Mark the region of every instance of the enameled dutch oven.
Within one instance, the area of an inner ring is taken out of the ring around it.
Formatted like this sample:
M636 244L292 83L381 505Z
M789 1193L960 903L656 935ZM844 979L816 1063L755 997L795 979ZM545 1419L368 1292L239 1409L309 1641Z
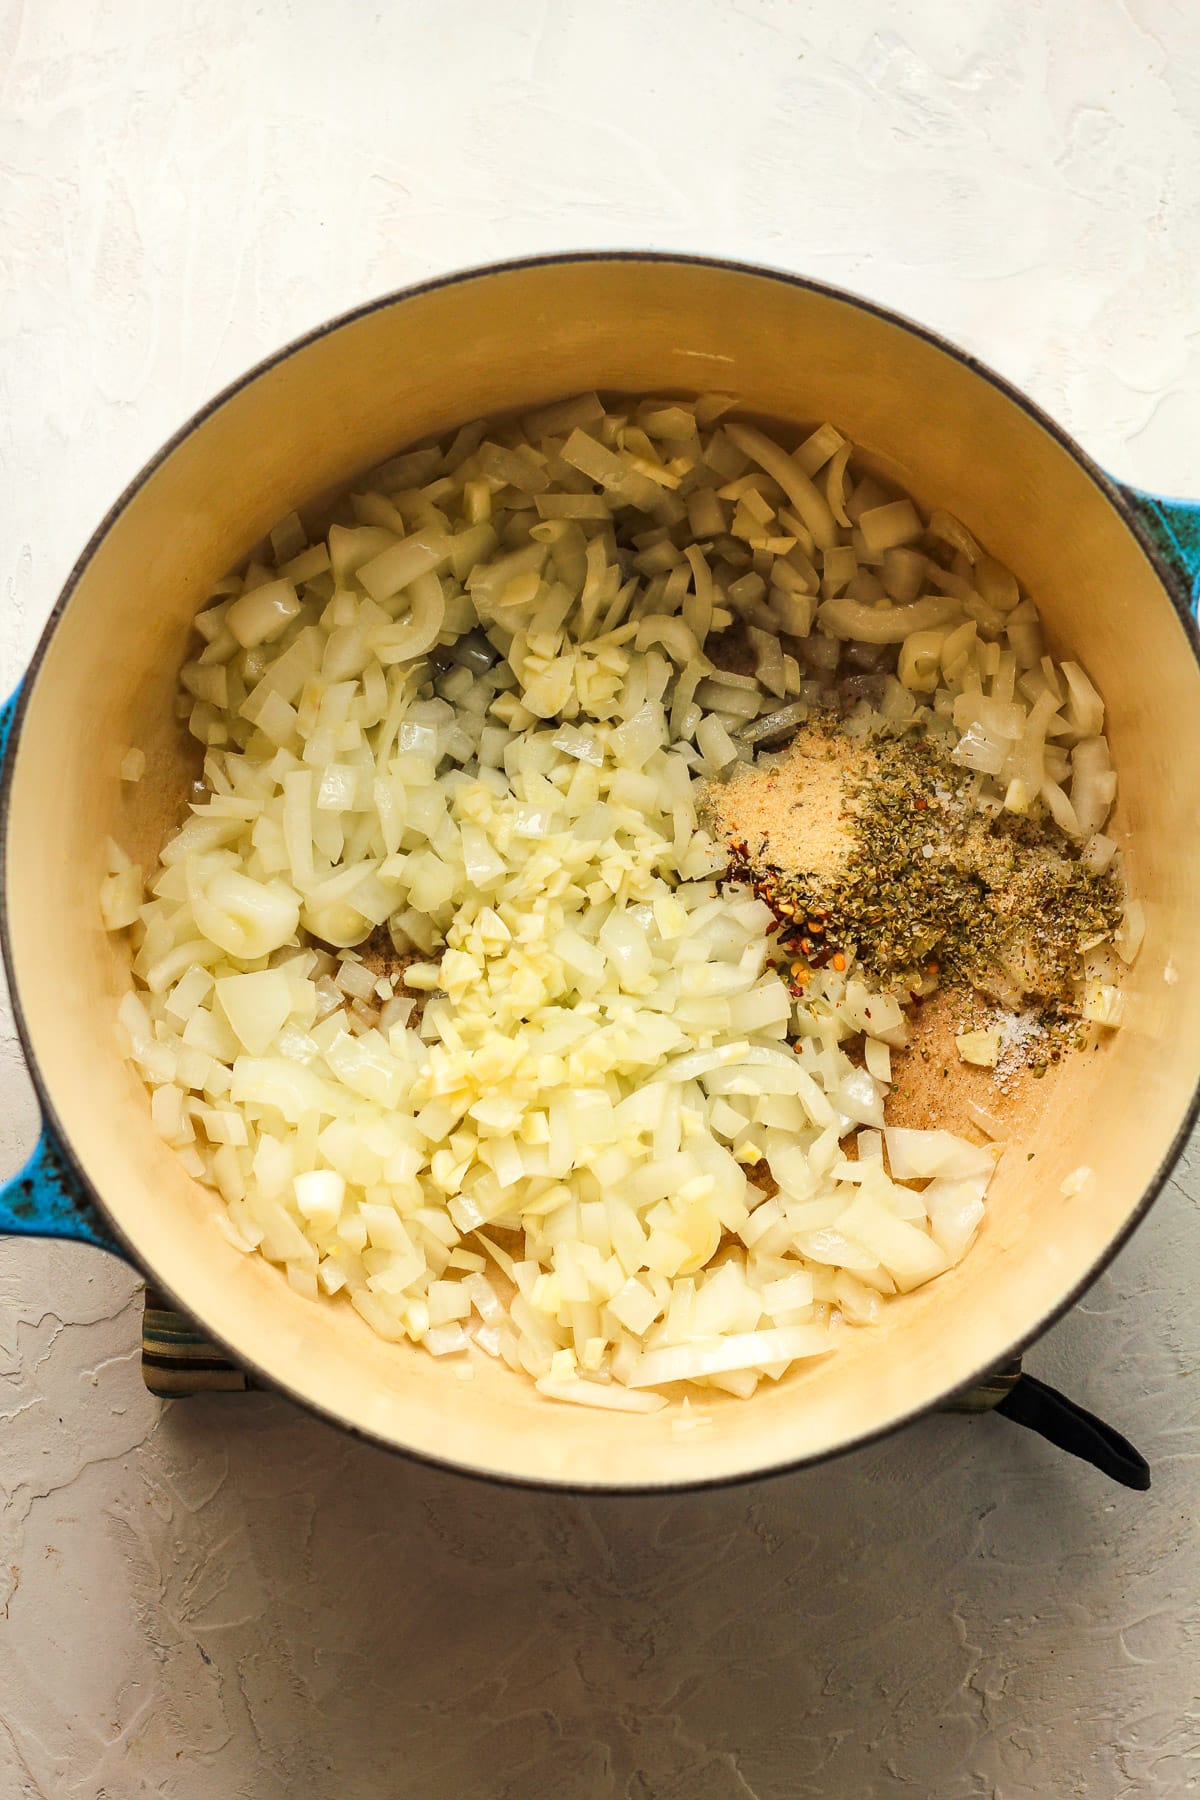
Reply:
M128 1257L241 1368L345 1428L397 1450L492 1478L609 1490L646 1490L751 1477L829 1457L941 1405L1026 1345L1095 1278L1154 1199L1193 1120L1200 1066L1200 845L1193 785L1200 762L1200 665L1193 614L1199 569L1197 509L1119 487L1020 393L932 334L859 299L785 274L689 257L603 254L543 259L468 272L384 298L304 338L253 370L196 415L135 480L88 543L55 608L25 680L4 711L2 945L21 1038L43 1110L45 1133L30 1163L0 1196L3 1228L85 1238ZM747 411L798 424L830 418L921 503L949 506L1026 584L1058 646L1080 656L1103 693L1120 789L1114 827L1147 917L1146 945L1128 980L1128 1022L1098 1053L1067 1059L1026 1145L1002 1158L981 1236L960 1267L888 1308L879 1328L848 1334L844 1349L741 1402L714 1394L708 1426L681 1434L666 1415L627 1416L553 1405L505 1368L479 1356L470 1379L420 1350L380 1341L348 1306L307 1302L265 1260L240 1254L213 1225L220 1200L188 1177L152 1129L146 1093L116 1050L113 1015L128 978L126 952L101 929L97 898L109 835L147 863L183 806L197 762L171 705L192 618L210 587L287 509L338 488L398 447L476 416L525 407L590 388L628 392L732 391ZM148 751L147 778L122 786L119 761L130 744ZM1081 1164L1095 1173L1079 1193L1063 1194L1062 1179Z

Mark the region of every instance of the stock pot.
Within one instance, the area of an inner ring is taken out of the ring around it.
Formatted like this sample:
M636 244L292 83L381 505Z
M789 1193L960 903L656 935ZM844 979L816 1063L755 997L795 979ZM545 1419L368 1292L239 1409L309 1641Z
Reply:
M1200 850L1192 785L1200 760L1200 663L1193 615L1200 568L1198 509L1122 488L1013 387L929 332L848 294L778 272L689 257L617 253L555 257L474 270L383 298L298 340L236 382L182 428L117 501L73 569L24 679L2 714L2 939L18 1028L42 1109L45 1131L27 1166L0 1195L0 1227L80 1238L127 1257L193 1322L211 1354L350 1430L396 1450L492 1478L602 1490L651 1490L752 1477L832 1456L941 1405L1006 1364L1093 1281L1156 1196L1194 1118L1200 1068ZM749 1403L713 1394L705 1428L680 1433L665 1414L634 1417L552 1405L507 1369L480 1356L469 1378L416 1348L382 1342L348 1305L308 1302L264 1259L240 1254L213 1225L221 1200L191 1179L152 1130L147 1095L118 1053L112 1019L129 977L126 951L102 930L97 900L110 835L147 865L184 805L196 760L171 704L192 618L213 583L288 509L340 488L395 449L476 416L523 408L592 387L629 393L731 391L745 410L797 425L830 418L920 504L949 506L1017 575L1039 604L1053 645L1080 657L1103 693L1120 792L1112 830L1148 919L1145 946L1127 981L1128 1023L1097 1054L1067 1059L1026 1145L1002 1158L979 1239L960 1267L886 1309L878 1328L851 1333L838 1354L761 1388ZM130 744L147 750L147 777L123 787L118 765ZM1083 1163L1095 1173L1080 1193L1063 1194L1063 1177Z

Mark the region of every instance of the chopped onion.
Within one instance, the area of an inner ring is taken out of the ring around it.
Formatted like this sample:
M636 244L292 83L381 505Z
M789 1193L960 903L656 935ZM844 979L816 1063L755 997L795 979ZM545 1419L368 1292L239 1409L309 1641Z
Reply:
M442 567L450 557L450 544L445 535L434 532L418 532L394 544L358 568L356 578L373 600L384 601L410 587L418 578Z
M682 619L651 614L639 623L635 644L637 651L645 651L655 644L662 644L675 663L682 665L695 661L700 656L700 647L694 634Z
M806 702L797 702L762 715L739 727L737 735L740 741L746 743L758 743L792 734L808 716L810 709Z
M536 1380L535 1385L539 1392L550 1399L604 1410L648 1414L657 1412L667 1405L667 1399L664 1395L633 1392L631 1388L577 1379L555 1379L544 1375Z
M637 1389L660 1386L772 1363L785 1363L827 1354L833 1347L828 1331L820 1325L800 1325L726 1336L710 1345L699 1343L671 1346L644 1352L628 1379L628 1387Z
M929 596L909 604L889 607L874 607L846 598L827 600L818 609L818 621L830 635L840 639L872 644L902 643L913 634L929 632L952 621L960 615L960 605L952 599Z
M436 574L427 571L410 581L406 590L412 602L408 618L400 624L381 628L374 636L372 647L380 663L386 665L406 662L424 654L436 643L445 622L446 604L442 586Z
M777 482L793 505L818 548L828 549L837 542L837 529L827 502L795 459L790 457L761 432L748 425L726 425L726 434L737 447Z
M232 603L225 614L225 622L238 644L246 649L277 639L301 611L301 602L295 588L289 580L282 579L257 587Z
M983 1173L990 1174L994 1164L992 1152L987 1148L970 1145L946 1131L888 1127L884 1135L892 1177L899 1180L939 1177L966 1177Z
M902 499L862 512L858 520L858 527L868 550L881 554L912 542L921 536L923 527L919 516L911 501Z
M1145 916L1143 904L1134 898L1125 902L1122 920L1113 937L1113 944L1122 961L1127 965L1132 964L1136 958L1145 936Z
M984 1194L987 1183L985 1175L957 1178L944 1177L931 1181L920 1197L927 1213L933 1237L952 1264L958 1262L965 1253L984 1215Z
M190 1174L219 1192L228 1244L280 1264L296 1296L350 1306L387 1342L418 1341L465 1377L476 1351L501 1360L552 1400L614 1411L656 1412L675 1382L695 1382L740 1396L837 1347L842 1323L869 1329L895 1294L943 1275L977 1231L998 1147L885 1126L884 1095L907 1027L899 998L831 968L797 995L763 903L723 878L726 853L705 830L704 787L824 707L847 645L862 686L853 731L936 730L977 775L983 804L1055 817L1092 871L1111 867L1117 846L1102 833L1116 792L1098 693L1080 668L1047 658L1036 608L954 518L933 514L934 556L915 505L853 469L851 443L823 425L792 455L760 429L726 418L729 396L606 405L588 394L531 412L520 427L474 421L449 440L390 460L319 530L289 513L259 560L215 587L180 677L179 715L205 747L204 780L149 878L111 844L99 904L108 929L127 932L134 980L116 1015L121 1046L152 1091L149 1122ZM1084 1018L1115 1026L1124 1001L1097 957L1079 994ZM1131 901L1111 948L1131 961L1145 924ZM994 1063L996 1032L960 1033L962 1054ZM995 1138L997 1121L968 1102L968 1117ZM146 757L130 750L119 772L140 779ZM769 1197L747 1175L761 1164L778 1187Z

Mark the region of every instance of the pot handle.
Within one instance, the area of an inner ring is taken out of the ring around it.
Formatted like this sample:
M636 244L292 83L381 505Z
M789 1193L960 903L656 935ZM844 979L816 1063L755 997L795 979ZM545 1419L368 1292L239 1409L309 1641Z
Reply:
M1200 502L1154 495L1125 483L1116 483L1160 555L1182 586L1190 611L1200 614Z
M51 1128L44 1124L39 1141L23 1167L0 1187L0 1233L76 1240L97 1246L119 1255L125 1255L92 1201L82 1180L76 1175ZM8 755L12 727L20 691L20 685L0 708L0 767Z
M1005 1417L1038 1433L1058 1448L1089 1463L1116 1482L1137 1491L1148 1491L1151 1485L1150 1465L1120 1432L1066 1396L1028 1373L1021 1373L994 1409Z
M1151 1486L1149 1465L1132 1444L1114 1428L1023 1369L1020 1356L984 1376L975 1386L956 1396L943 1411L976 1415L993 1411L1038 1433L1059 1448L1089 1463L1116 1482L1142 1492Z
M92 1201L82 1181L74 1174L52 1130L45 1124L38 1142L25 1165L0 1188L0 1233L75 1240L100 1247L128 1260Z

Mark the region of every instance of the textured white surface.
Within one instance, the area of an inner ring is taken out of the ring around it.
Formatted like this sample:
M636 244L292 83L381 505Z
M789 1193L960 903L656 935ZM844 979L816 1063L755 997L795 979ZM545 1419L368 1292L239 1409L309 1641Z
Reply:
M162 1412L140 1387L136 1284L122 1266L86 1249L0 1244L0 1800L538 1800L887 1800L1108 1800L1200 1790L1200 1539L1200 1329L1195 1174L1185 1165L1111 1273L1030 1358L1034 1368L1125 1426L1154 1462L1154 1493L1132 1497L1003 1422L940 1419L813 1475L709 1496L588 1504L474 1486L363 1450L268 1397L190 1402ZM128 476L212 389L291 335L376 292L458 265L545 248L628 244L705 249L781 263L858 288L942 328L1024 385L1114 471L1165 491L1200 493L1200 21L1190 0L1093 0L1078 6L942 0L396 0L275 0L0 0L0 676L16 679L79 545ZM8 1021L0 1045L0 1166L11 1168L34 1135L34 1112Z

